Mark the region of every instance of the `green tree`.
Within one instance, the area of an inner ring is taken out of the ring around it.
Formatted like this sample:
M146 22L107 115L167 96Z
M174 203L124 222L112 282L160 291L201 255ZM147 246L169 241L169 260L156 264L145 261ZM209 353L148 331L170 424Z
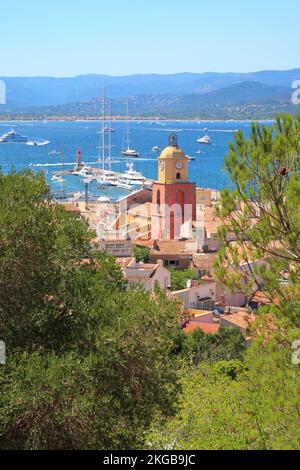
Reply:
M173 291L181 290L186 288L187 286L187 281L190 280L195 280L199 279L199 277L196 270L192 268L183 270L177 270L173 268L171 270L170 268L171 276L171 287Z
M42 175L36 176L26 173L12 173L6 176L0 173L0 329L8 347L34 348L43 342L61 340L59 330L63 333L66 323L72 322L74 317L70 313L72 309L72 291L66 292L66 287L70 288L70 273L76 269L82 258L88 254L91 235L86 225L57 205L51 204L47 197L47 187Z
M154 296L139 289L126 290L122 272L110 255L96 252L91 245L92 234L86 223L49 201L46 184L42 176L29 173L13 173L6 176L0 175L0 336L7 346L7 365L0 368L0 447L21 449L76 448L124 449L143 446L146 433L155 413L172 414L177 393L176 358L173 353L179 330L175 304L169 301L164 293L157 291Z
M136 260L136 262L141 262L148 263L150 258L150 248L146 246L140 246L136 245L134 248L134 256Z
M174 330L174 312L172 307L164 296L159 296L154 302L146 292L129 291L124 293L110 305L111 317L104 318L100 315L93 325L94 331L89 344L60 354L51 352L18 354L10 351L6 367L0 368L0 448L37 449L127 449L143 447L146 433L155 414L172 415L177 392L175 356L172 354L174 343L171 337Z
M278 116L275 124L269 127L253 123L250 138L246 140L241 132L238 133L226 159L226 168L233 184L232 190L227 189L223 191L221 204L217 211L223 222L223 226L219 231L222 244L217 265L217 275L233 290L242 290L249 294L258 285L262 284L271 305L268 309L284 327L300 328L300 216L299 216L300 198L300 117L294 120L290 115ZM240 268L241 258L248 267L247 285L244 283L245 271ZM231 243L232 235L236 239L236 243ZM256 260L263 260L263 263L252 263ZM288 281L288 288L284 287ZM282 282L283 277L287 282ZM277 302L273 302L276 296Z
M207 334L198 328L185 336L182 346L182 356L187 359L191 359L193 363L197 364L200 362L214 362L224 360L242 359L243 354L245 350L245 339L238 328L229 328L221 327L217 333L213 334Z
M223 361L212 364L202 363L196 367L184 368L181 381L182 392L176 415L166 420L158 418L148 438L151 448L155 449L159 448L189 450L280 450L284 449L297 450L300 444L299 417L299 400L300 384L298 366L294 366L291 362L290 352L283 346L279 347L276 341L268 343L268 347L259 339L247 353L244 362L234 361Z

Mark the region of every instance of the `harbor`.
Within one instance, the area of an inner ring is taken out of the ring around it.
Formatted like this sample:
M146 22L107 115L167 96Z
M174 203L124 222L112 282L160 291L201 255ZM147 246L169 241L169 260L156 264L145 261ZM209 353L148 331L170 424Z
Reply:
M83 183L84 175L80 176L73 171L77 164L77 150L81 150L81 159L85 166L90 167L95 177L89 182L89 198L96 200L100 197L105 197L116 201L138 188L135 186L129 190L121 187L99 183L96 177L103 174L103 162L102 149L98 148L102 142L102 120L91 122L39 122L0 122L0 134L2 135L13 127L20 135L26 136L30 141L41 137L51 142L47 145L41 146L30 146L18 144L0 144L0 167L6 175L13 167L15 171L29 170L36 172L43 172L53 194L58 195L64 194L72 195L80 193L84 197L85 188ZM231 140L237 128L241 128L245 135L249 135L251 124L245 121L236 122L228 121L212 122L168 121L151 121L130 120L130 132L134 147L140 152L140 158L126 158L121 152L124 147L123 139L127 120L119 121L112 120L111 125L115 132L110 134L106 133L106 143L111 136L111 149L110 162L105 162L105 171L109 170L118 178L128 170L127 164L132 163L134 170L143 175L148 183L156 178L156 167L159 150L164 147L168 134L173 131L177 132L187 155L194 159L189 162L191 176L198 186L220 189L229 184L228 178L224 170L224 157L228 150L228 141ZM196 140L203 135L206 128L213 141L213 145L199 145ZM64 181L58 180L52 180L53 176L63 177ZM108 151L106 147L105 161L108 157Z

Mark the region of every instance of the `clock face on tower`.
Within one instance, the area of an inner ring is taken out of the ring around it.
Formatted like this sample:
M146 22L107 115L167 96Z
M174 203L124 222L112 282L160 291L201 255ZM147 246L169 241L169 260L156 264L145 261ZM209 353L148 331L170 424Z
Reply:
M160 164L160 169L163 170L164 170L165 166L165 165L164 161L161 161Z
M180 170L184 167L183 166L182 162L177 162L176 164L176 168L179 170Z

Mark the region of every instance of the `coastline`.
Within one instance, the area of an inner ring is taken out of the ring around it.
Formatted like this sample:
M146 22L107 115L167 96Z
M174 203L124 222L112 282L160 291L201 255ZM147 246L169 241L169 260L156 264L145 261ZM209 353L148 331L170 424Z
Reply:
M187 119L177 118L168 119L157 117L139 117L135 116L133 117L129 117L129 120L133 122L199 122L203 123L226 122L246 122L244 123L259 122L264 123L275 122L275 119L241 119L217 119L185 118ZM77 118L68 116L56 117L57 116L42 117L24 116L9 118L9 116L5 117L0 115L0 123L13 122L42 122L46 123L51 122L100 122L103 120L99 117L83 117ZM126 122L127 120L125 116L112 116L110 121Z

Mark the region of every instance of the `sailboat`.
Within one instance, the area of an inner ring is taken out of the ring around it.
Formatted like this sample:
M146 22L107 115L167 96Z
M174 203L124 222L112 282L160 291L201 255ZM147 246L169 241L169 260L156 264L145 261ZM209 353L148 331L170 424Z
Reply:
M99 148L99 163L102 159L102 173L97 175L97 181L100 185L105 186L117 185L117 180L115 172L111 171L111 132L105 132L106 125L105 124L105 95L103 92L102 125L102 130L100 131L101 139L101 145L97 148ZM110 105L109 108L109 118L108 127L110 127ZM108 136L108 144L106 147L106 133ZM108 149L108 155L106 159L106 149ZM102 157L100 154L100 150L102 150ZM106 164L108 165L108 169L106 169Z
M126 148L123 149L121 153L125 156L128 157L136 158L140 156L140 154L137 150L130 148L130 141L129 122L129 103L127 99L127 116L126 131L125 142Z

